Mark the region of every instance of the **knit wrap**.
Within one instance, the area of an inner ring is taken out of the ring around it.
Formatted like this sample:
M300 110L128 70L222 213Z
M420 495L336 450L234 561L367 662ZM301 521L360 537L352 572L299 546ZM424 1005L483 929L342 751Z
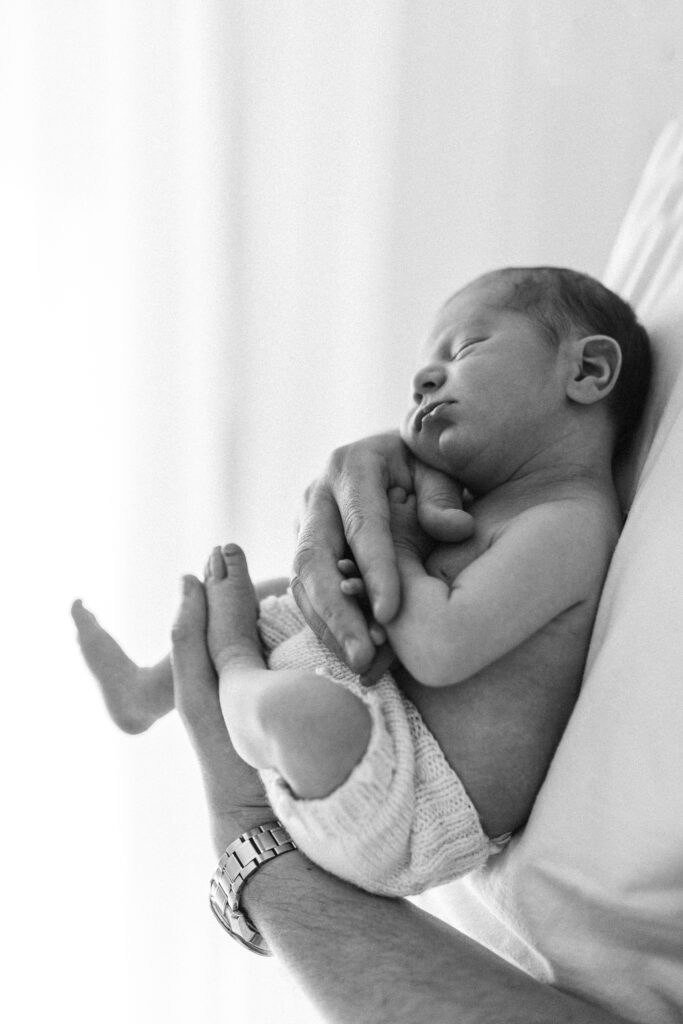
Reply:
M485 835L475 807L413 703L405 697L388 671L374 687L366 688L345 664L331 654L311 631L289 593L283 597L267 597L261 604L259 629L270 669L295 669L323 675L353 692L369 709L372 724L370 741L364 756L341 786L323 799L298 799L276 770L261 772L271 806L303 852L325 870L371 892L388 896L416 894L480 867L501 846Z

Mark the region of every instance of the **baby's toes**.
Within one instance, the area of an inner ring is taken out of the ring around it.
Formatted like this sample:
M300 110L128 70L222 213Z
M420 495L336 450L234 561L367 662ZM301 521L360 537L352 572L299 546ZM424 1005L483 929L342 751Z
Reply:
M85 608L81 600L77 599L73 603L71 607L71 615L78 631L79 637L90 633L98 624L96 619L92 612Z
M227 604L234 608L240 607L243 614L254 615L259 605L249 572L245 554L237 544L229 543L219 548L215 548L209 559L209 567L210 575L207 580L207 589L210 593L210 604L218 606L225 612Z
M223 546L221 551L225 575L235 587L253 594L253 586L249 572L246 557L243 551L238 545L231 543Z
M212 551L206 564L204 572L205 583L209 584L214 581L224 579L227 573L223 557L222 550L218 545Z

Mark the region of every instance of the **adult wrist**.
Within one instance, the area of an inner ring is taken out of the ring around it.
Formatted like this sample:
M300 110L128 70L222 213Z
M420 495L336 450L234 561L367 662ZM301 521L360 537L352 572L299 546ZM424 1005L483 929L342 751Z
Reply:
M272 809L267 805L256 807L239 807L212 813L212 831L214 847L217 857L221 856L228 845L240 835L261 825L265 822L273 819Z
M276 819L267 821L242 833L230 842L222 854L210 883L209 896L211 910L218 921L230 936L252 952L267 956L271 953L267 942L244 909L242 902L244 888L258 870L286 853L295 852L297 848L285 827Z

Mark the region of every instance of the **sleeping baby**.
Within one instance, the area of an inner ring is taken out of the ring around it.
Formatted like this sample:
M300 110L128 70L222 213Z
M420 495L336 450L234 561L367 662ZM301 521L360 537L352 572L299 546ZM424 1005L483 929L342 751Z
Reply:
M628 443L644 406L650 374L649 340L630 307L596 280L574 271L546 267L505 269L486 274L453 295L439 311L412 383L412 398L401 435L417 461L444 472L461 486L474 531L462 543L435 543L418 525L415 496L397 488L388 495L402 594L399 614L385 628L395 661L374 686L367 687L311 632L284 583L254 590L242 551L233 544L212 551L205 574L209 619L207 642L219 676L220 704L236 751L261 772L272 808L300 848L323 868L369 891L392 896L422 892L483 865L527 819L577 696L601 588L623 522L613 480L613 460ZM79 601L72 609L86 661L98 679L112 718L129 732L140 732L174 706L170 660L151 668L136 667ZM351 561L342 561L342 590L363 600L363 584Z

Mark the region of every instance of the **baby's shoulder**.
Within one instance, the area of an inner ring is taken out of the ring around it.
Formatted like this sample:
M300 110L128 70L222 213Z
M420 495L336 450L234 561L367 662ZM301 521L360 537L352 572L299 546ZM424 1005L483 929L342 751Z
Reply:
M564 493L556 497L546 498L530 505L511 517L511 522L546 523L564 528L572 528L580 531L591 529L601 534L618 536L622 523L622 517L615 497L600 491L582 489L575 492Z
M553 547L566 557L570 556L578 560L589 560L602 556L609 558L617 542L621 528L622 520L617 502L609 495L583 490L546 499L517 511L506 521L500 524L498 539L514 537L523 543L532 544L537 548Z

